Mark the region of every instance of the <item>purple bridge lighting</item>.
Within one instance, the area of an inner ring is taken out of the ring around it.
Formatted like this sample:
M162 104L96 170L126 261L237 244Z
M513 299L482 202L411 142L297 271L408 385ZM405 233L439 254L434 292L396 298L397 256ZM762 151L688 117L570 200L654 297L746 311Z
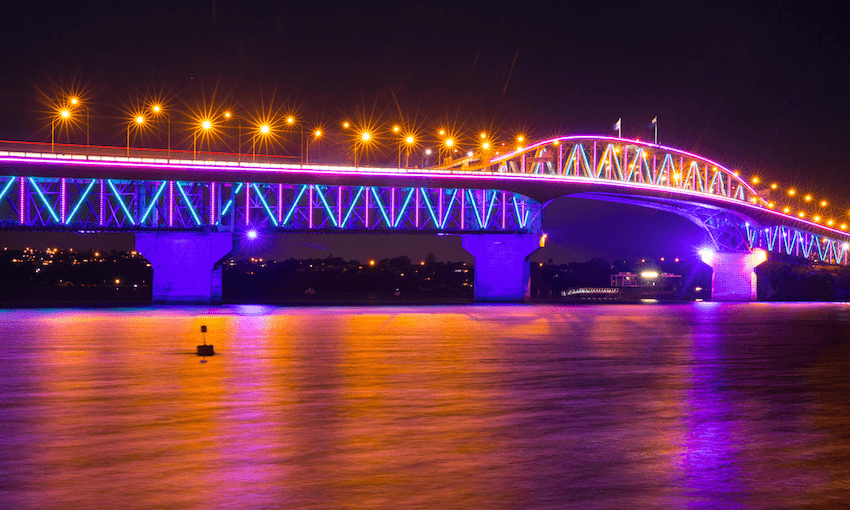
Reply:
M323 232L428 233L461 235L463 247L476 258L475 301L522 301L528 292L528 256L543 244L541 224L545 203L564 195L631 204L667 211L686 217L708 233L713 245L700 251L702 258L714 271L712 294L714 300L755 300L755 266L766 260L769 252L787 254L822 263L848 265L847 225L779 210L771 187L761 189L720 164L688 152L643 142L609 137L573 136L549 139L499 156L484 150L437 167L421 169L259 163L223 154L199 154L200 159L163 158L160 150L134 150L129 158L124 148L61 147L55 152L40 152L36 144L10 142L0 149L0 229L133 232L137 250L152 263L154 301L169 303L221 301L221 261L232 251L234 235L285 232Z

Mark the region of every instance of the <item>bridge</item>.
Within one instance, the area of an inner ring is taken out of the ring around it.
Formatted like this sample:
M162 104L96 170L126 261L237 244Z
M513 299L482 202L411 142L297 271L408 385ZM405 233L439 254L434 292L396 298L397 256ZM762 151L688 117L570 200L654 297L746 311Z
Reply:
M461 236L462 247L475 257L475 301L518 301L527 295L529 275L528 256L543 244L542 219L546 203L566 195L654 208L684 216L706 231L713 245L700 251L701 259L713 269L712 298L716 300L755 300L755 268L772 252L802 257L820 263L848 265L848 226L779 210L770 187L758 188L731 170L702 156L650 143L604 136L565 136L542 141L505 154L480 151L465 158L422 169L258 162L249 157L221 154L170 157L165 151L73 146L53 147L13 141L0 148L0 229L13 229L84 232L130 232L135 235L136 249L150 261L154 272L153 297L155 302L221 302L221 261L232 252L235 236L252 236L259 232L303 232L428 233Z

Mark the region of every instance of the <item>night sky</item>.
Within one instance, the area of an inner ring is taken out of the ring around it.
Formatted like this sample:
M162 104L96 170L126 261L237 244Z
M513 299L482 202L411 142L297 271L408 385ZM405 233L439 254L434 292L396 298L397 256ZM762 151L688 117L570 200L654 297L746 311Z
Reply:
M91 135L93 144L123 145L127 113L153 97L163 98L176 111L231 108L249 117L261 111L296 114L306 125L338 130L342 120L371 121L386 131L392 124L413 125L428 136L444 125L470 141L482 129L503 142L521 133L533 140L557 134L613 134L612 125L622 116L624 136L652 139L648 124L657 115L660 143L700 154L748 175L757 175L830 201L834 218L847 218L850 158L846 143L850 101L846 96L850 39L842 18L813 3L645 4L544 2L494 3L383 3L261 2L219 0L204 2L18 2L5 6L0 35L1 94L0 139L50 141L48 102L62 99L62 91L78 91L92 110ZM549 207L544 224L553 245L534 259L581 260L594 257L689 256L703 241L703 234L686 220L658 211L561 198ZM273 256L420 257L432 250L440 259L464 259L458 239L420 237L292 236L268 248ZM1 233L5 245L31 244L132 248L131 236L50 236ZM372 155L373 162L393 164L393 149ZM297 155L297 146L283 141L278 151ZM68 137L71 142L84 143L79 130Z

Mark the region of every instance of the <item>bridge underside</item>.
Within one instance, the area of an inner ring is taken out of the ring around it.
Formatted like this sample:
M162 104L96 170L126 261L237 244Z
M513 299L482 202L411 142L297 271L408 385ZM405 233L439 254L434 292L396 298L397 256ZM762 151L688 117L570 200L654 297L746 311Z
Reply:
M743 214L718 207L675 199L655 197L640 197L610 193L579 193L570 197L621 203L665 211L687 218L706 232L711 242L711 246L701 248L700 254L703 261L712 268L712 301L755 301L757 285L754 268L765 261L769 252L805 258L815 263L848 264L848 249L847 244L831 238L786 226L778 225L765 227Z

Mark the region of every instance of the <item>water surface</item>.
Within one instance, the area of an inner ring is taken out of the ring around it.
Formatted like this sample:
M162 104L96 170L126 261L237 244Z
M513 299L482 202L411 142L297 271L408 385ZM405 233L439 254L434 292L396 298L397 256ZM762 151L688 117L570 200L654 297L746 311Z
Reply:
M850 308L847 304L698 303L667 306L465 306L386 308L281 308L252 306L99 310L0 310L0 506L7 508L826 508L850 505ZM203 323L218 354L202 364L194 353Z

